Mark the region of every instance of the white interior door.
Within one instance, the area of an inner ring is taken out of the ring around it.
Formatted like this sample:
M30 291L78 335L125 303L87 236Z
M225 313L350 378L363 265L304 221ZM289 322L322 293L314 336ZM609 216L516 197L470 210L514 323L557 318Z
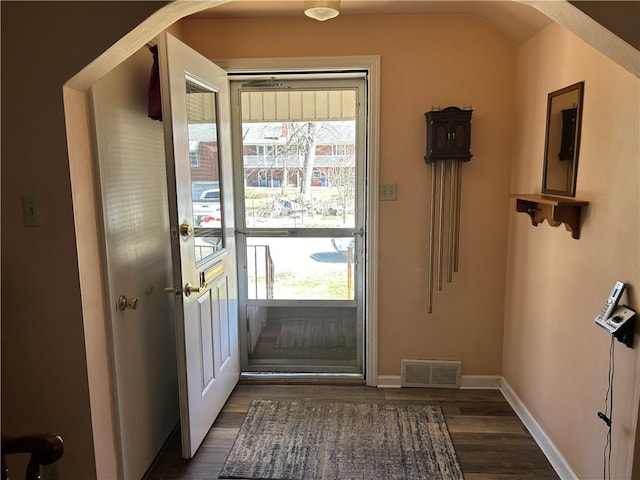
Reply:
M238 380L240 372L238 345L238 307L235 251L229 93L228 80L224 71L170 35L165 34L159 38L159 61L161 76L163 121L165 126L170 223L172 234L173 290L176 301L176 329L183 457L189 458L193 456Z
M147 118L148 75L152 57L149 51L142 48L92 87L92 99L103 221L105 266L107 270L113 366L120 460L120 478L137 479L143 476L175 427L179 413L176 368L174 311L172 299L161 290L171 282L171 261L170 242L167 234L169 223L162 124ZM124 303L117 302L120 296L125 296Z

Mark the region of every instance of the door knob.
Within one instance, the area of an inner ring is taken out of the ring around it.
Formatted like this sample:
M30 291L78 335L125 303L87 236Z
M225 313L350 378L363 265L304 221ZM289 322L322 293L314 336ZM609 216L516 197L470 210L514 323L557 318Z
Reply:
M118 298L117 303L118 310L122 311L128 308L136 311L138 302L137 298L128 298L124 295L120 295Z
M180 225L180 232L183 237L187 237L191 235L193 230L192 229L191 225L187 224L188 223L184 223Z
M203 293L206 287L206 284L202 286L198 287L194 286L189 283L187 283L184 288L184 292L186 296L189 296L193 293Z

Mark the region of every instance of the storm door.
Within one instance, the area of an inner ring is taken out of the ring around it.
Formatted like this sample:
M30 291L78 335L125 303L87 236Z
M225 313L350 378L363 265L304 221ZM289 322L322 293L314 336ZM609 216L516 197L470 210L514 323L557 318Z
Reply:
M366 81L364 73L355 73L346 78L296 79L272 77L231 81L233 110L234 147L240 310L246 313L246 322L241 331L242 374L320 374L364 377L364 323L365 187Z

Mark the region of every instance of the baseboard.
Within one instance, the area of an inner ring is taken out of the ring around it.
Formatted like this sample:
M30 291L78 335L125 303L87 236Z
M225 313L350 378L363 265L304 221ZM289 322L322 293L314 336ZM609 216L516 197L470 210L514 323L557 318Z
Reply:
M460 388L465 389L500 389L502 384L502 376L461 375L460 380ZM402 388L401 382L402 384L401 376L397 375L378 375L377 388Z
M502 378L501 390L505 398L523 423L555 470L559 477L564 480L579 480L579 478L571 468L562 455L540 425L511 388L504 378Z
M377 388L401 388L401 375L379 375L377 378Z
M502 384L502 376L475 375L461 375L460 380L460 389L499 389Z
M463 375L460 379L460 389L499 389L534 439L558 475L563 480L579 480L578 476L573 471L567 462L540 425L511 388L504 378L500 376ZM377 388L402 388L400 375L382 375L377 378Z

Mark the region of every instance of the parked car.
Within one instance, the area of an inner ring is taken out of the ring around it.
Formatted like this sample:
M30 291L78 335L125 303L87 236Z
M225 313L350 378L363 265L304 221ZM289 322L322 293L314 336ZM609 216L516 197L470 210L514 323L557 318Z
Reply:
M192 201L198 201L201 199L203 192L211 190L219 190L219 181L196 181L192 183Z
M220 201L220 192L219 188L215 188L213 189L209 189L202 191L198 200L201 201Z
M197 200L193 202L193 212L194 222L197 226L216 227L221 226L221 215L220 192L219 188L202 190Z
M218 213L218 215L206 215L202 217L198 220L198 226L205 228L221 228L221 217Z

